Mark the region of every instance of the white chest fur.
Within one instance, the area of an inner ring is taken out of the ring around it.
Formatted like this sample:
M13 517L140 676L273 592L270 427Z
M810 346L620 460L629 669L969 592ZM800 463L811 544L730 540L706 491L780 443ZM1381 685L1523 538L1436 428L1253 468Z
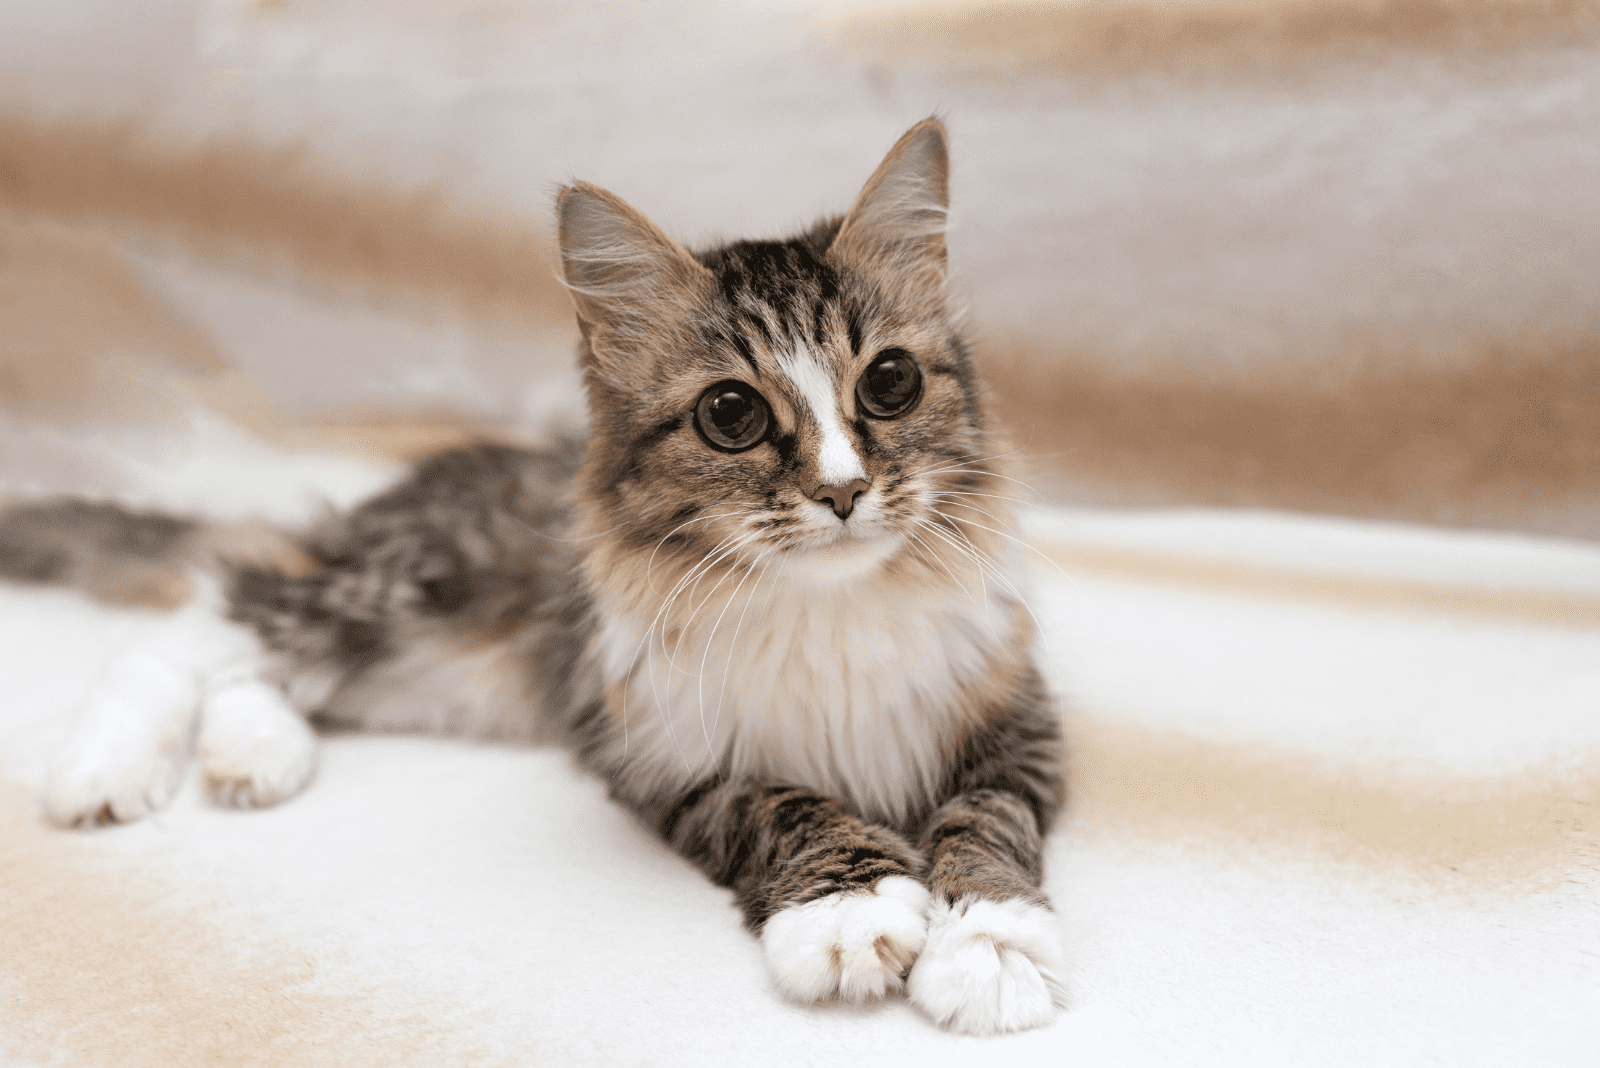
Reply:
M947 752L964 722L978 714L970 695L1011 635L1017 604L991 586L985 591L913 588L875 576L822 587L800 576L779 576L710 599L676 628L603 602L600 649L627 733L628 763L655 788L687 783L721 767L731 775L806 786L850 799L869 817L895 819L932 792Z

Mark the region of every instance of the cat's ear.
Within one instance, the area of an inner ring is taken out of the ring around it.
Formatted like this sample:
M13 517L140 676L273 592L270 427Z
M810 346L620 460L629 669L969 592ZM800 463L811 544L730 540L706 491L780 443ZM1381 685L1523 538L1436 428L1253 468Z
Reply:
M842 255L886 260L897 268L925 275L930 281L943 282L946 265L945 235L949 200L949 157L945 129L938 118L929 118L913 127L899 139L862 190L844 220L831 248Z
M642 326L683 311L712 279L711 273L685 249L620 198L596 186L581 182L562 188L557 201L558 234L565 284L572 294L582 330L593 345L597 327L603 333L629 333L629 326Z

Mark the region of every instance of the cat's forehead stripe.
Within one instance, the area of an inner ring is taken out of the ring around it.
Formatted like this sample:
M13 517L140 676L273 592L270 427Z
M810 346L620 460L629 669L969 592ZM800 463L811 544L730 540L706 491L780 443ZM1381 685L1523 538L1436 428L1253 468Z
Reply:
M800 343L791 351L777 355L779 366L817 422L821 438L817 456L821 481L825 485L842 485L867 477L861 460L845 431L838 405L834 378L822 364L810 347Z
M701 255L703 260L714 272L735 329L743 329L775 351L786 342L806 341L817 346L824 345L827 321L835 315L844 325L854 353L859 351L861 330L854 310L844 298L845 289L837 267L826 258L826 246L837 226L787 242L739 242Z

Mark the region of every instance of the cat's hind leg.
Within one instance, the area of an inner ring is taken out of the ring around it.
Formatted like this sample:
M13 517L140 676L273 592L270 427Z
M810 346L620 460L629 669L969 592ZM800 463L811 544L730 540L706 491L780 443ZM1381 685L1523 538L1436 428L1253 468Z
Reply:
M266 655L254 631L223 616L221 593L213 579L197 575L198 596L153 633L113 659L89 693L47 785L43 800L46 814L60 825L79 827L136 820L163 808L179 790L200 719L200 742L208 790L214 801L241 808L271 804L299 793L315 771L315 737L278 688L265 679Z

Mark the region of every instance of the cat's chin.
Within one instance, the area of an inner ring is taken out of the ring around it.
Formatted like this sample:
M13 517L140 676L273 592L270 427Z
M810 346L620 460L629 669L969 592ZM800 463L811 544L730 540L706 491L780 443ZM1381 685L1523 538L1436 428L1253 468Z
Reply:
M786 573L818 586L831 586L866 577L881 569L884 564L900 550L904 543L903 536L886 533L876 533L864 536L846 535L827 543L791 550L785 568Z

